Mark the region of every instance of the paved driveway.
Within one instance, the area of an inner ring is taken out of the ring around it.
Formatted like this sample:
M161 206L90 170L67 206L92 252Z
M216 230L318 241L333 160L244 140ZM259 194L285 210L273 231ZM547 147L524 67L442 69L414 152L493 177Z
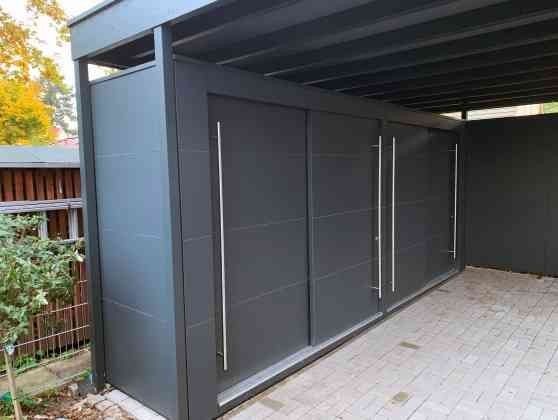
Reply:
M374 419L500 419L504 420L523 419L558 419L558 280L490 270L467 269L464 273L419 299L413 304L339 349L226 415L226 419L342 419L351 420Z

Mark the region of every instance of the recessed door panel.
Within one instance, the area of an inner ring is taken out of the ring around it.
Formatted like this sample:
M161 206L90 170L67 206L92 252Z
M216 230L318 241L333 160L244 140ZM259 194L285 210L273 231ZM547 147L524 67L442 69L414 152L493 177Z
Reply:
M306 137L306 112L301 110L222 97L210 96L209 101L213 185L215 261L217 314L217 358L219 369L218 387L221 392L309 345L309 311L307 250Z
M452 267L451 248L452 244L453 208L453 182L454 138L451 133L414 126L391 123L387 128L388 135L386 148L389 148L387 169L388 175L388 208L387 229L388 233L387 282L384 305L390 308L417 292L429 282L437 277L450 271Z
M379 121L313 111L310 115L310 135L311 165L310 169L311 211L311 277L314 300L313 341L318 343L334 336L378 313L378 228L377 207L378 187Z

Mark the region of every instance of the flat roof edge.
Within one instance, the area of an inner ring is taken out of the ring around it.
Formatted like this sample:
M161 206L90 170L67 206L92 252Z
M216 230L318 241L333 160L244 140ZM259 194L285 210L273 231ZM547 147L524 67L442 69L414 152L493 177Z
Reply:
M107 51L150 31L156 27L201 13L239 0L163 0L159 2L152 2L152 0L105 0L95 7L69 20L68 24L71 31L71 43L72 59L76 60L86 57L92 57L102 52Z
M100 3L75 16L67 21L68 28L106 9L111 7L115 3L122 1L123 0L105 0Z

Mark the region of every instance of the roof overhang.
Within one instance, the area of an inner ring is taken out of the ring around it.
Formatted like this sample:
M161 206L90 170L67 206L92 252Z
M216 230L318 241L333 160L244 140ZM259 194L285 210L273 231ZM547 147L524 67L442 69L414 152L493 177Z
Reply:
M153 28L166 23L172 28L174 52L180 55L308 85L391 102L426 111L445 112L558 100L558 2L553 0L408 0L399 2L390 0L164 0L110 0L71 21L73 59L86 58L92 62L125 69L153 59Z

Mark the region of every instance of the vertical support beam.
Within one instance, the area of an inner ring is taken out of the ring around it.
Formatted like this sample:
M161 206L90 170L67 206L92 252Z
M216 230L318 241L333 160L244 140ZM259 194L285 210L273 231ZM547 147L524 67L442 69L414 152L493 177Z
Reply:
M467 146L466 131L467 123L464 121L458 132L459 138L458 143L459 149L458 172L459 176L458 187L458 198L457 213L458 222L457 231L457 268L464 271L467 259L466 236L466 231L465 227L467 222L466 217L466 181L467 159Z
M105 384L105 361L103 315L102 306L102 283L100 271L99 242L95 172L95 158L92 116L91 93L86 59L75 60L75 74L79 137L80 141L81 189L83 205L84 230L86 245L86 272L88 283L88 294L90 318L91 351L92 363L92 378L95 388L99 391L103 389Z
M468 118L468 111L466 110L462 110L461 113L461 119L463 120L467 120Z
M164 252L170 259L167 266L169 271L168 276L172 284L174 310L176 362L177 371L176 385L176 419L188 419L187 392L186 344L185 298L184 294L183 271L182 237L181 220L178 145L176 111L176 97L174 67L172 51L172 34L170 28L166 25L154 28L154 37L155 57L159 78L161 98L161 121L162 125L161 158L161 168L167 168L167 176L162 179L162 196L168 198L168 210L164 215L163 224L166 228L163 243L168 247Z

